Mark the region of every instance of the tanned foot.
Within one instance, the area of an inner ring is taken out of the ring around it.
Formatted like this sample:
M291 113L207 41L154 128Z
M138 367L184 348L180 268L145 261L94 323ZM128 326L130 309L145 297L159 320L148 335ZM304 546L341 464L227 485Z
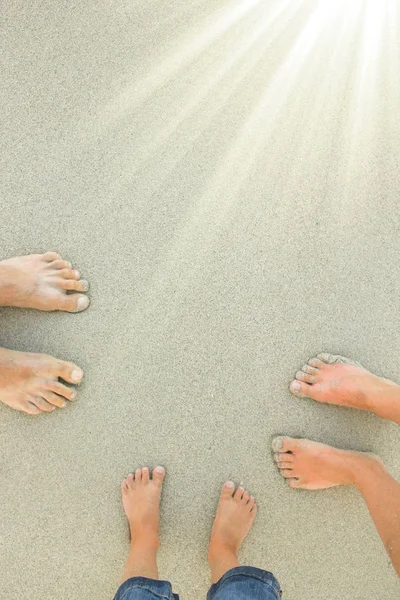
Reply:
M69 400L74 400L77 394L75 390L68 387L58 380L62 379L70 384L77 384L82 380L83 374L82 370L74 364L58 360L48 355L19 352L0 348L0 401L16 410L35 415L45 412L53 412L57 407L63 408Z
M290 487L311 490L325 489L338 485L356 485L369 470L382 469L384 464L378 457L372 454L359 452L342 450L309 440L286 437L275 437L272 444L275 460L282 476L287 479Z
M57 311L80 312L86 309L89 305L89 298L81 292L87 292L89 288L88 282L80 279L79 271L72 269L71 263L63 260L59 254L52 252L26 256L0 261L0 306L7 306L38 309L44 311Z
M223 486L212 530L209 548L208 559L212 573L212 583L216 582L230 569L239 565L238 558L238 553L241 545L249 531L254 521L257 512L257 508L254 497L249 494L243 487L238 487L235 493L235 486L233 482L227 481Z
M365 369L359 364L341 356L325 353L321 353L315 358L310 359L307 364L303 366L302 370L296 373L296 377L290 385L291 392L298 397L309 397L321 403L328 403L371 411L387 419L398 421L400 414L400 386L386 379L376 376Z

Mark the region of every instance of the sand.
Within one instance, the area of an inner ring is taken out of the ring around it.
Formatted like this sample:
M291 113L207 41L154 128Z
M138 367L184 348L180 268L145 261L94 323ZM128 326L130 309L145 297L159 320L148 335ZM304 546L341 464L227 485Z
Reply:
M75 315L6 309L0 310L0 344L13 349L44 352L75 362L86 370L77 402L53 415L33 418L0 407L1 451L1 600L107 600L116 590L128 547L128 535L119 497L119 481L137 466L162 464L167 471L162 507L160 573L185 600L204 598L208 586L207 541L221 485L228 477L243 484L258 498L259 514L241 553L242 561L275 572L288 600L393 600L399 596L398 581L359 494L353 489L339 488L314 493L290 490L277 473L269 450L273 435L305 436L341 447L379 452L394 476L400 476L400 435L398 427L373 416L293 397L287 389L292 377L308 358L323 350L356 359L373 372L400 381L399 342L400 247L399 232L400 103L398 58L394 46L399 30L399 12L394 3L363 3L273 2L115 0L105 3L48 1L36 3L11 0L2 7L1 53L4 61L1 91L1 257L55 249L72 262L90 282L91 308Z

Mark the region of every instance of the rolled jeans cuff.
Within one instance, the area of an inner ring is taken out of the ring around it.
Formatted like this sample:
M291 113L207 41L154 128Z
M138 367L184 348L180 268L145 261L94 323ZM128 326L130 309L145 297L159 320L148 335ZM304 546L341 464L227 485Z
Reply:
M143 577L134 577L125 581L120 587L115 595L114 600L179 600L179 596L173 593L171 585L168 581L155 580Z
M280 600L282 593L279 583L273 574L267 571L253 567L245 566L238 566L226 572L219 581L212 585L207 595L207 600L227 600L231 598L249 599L256 600Z

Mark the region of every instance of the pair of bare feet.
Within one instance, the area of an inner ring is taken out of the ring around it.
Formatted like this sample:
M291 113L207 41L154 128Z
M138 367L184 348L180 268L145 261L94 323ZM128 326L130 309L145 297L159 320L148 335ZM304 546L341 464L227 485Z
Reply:
M400 484L392 478L379 458L371 454L338 449L308 440L285 437L275 437L272 444L275 459L282 475L287 479L291 487L312 490L327 488L338 485L355 485L363 496L383 542L396 570L400 576ZM291 392L300 397L308 397L320 402L367 410L400 424L400 387L389 381L373 375L358 364L343 357L324 353L309 361L297 374L290 386ZM166 473L162 467L156 467L151 476L148 466L129 475L122 484L122 502L130 525L131 537L130 553L123 576L123 581L136 576L158 579L157 556L159 545L159 508L162 484ZM229 570L239 565L238 558L239 549L253 523L257 510L254 497L240 487L236 489L233 482L226 482L223 487L211 535L208 557L212 583L216 582Z
M321 353L315 358L310 359L296 375L290 386L291 393L302 398L308 397L320 402L370 411L383 418L395 421L400 425L400 386L388 380L372 374L359 364L339 355ZM287 478L291 487L310 489L320 489L342 484L355 484L358 471L377 464L383 464L378 457L371 454L340 450L308 440L300 440L287 437L276 437L272 444L275 459L283 477Z
M123 582L132 577L145 577L158 580L157 555L159 544L159 510L162 485L165 475L164 467L156 467L151 474L147 466L129 475L123 482L121 486L123 506L129 523L131 536L130 551L123 577ZM238 558L239 549L254 521L257 511L254 497L241 487L235 488L235 484L228 480L223 486L211 534L208 556L209 563L211 570L211 580L214 584L229 570L239 565Z
M81 312L89 306L89 299L85 293L89 288L88 281L80 279L80 273L72 267L71 263L62 259L60 255L54 252L48 252L0 261L0 306L4 306L35 309L43 311L56 311ZM75 364L59 360L48 355L19 352L0 348L0 401L16 410L35 415L65 407L68 401L76 399L77 392L66 385L59 380L71 384L79 384L84 372Z
M389 556L399 576L400 574L400 496L400 484L391 476L378 456L368 453L343 450L305 439L297 439L281 436L273 438L272 445L274 457L281 474L288 482L290 487L312 490L328 488L338 485L354 485L361 493L365 501ZM400 386L386 379L378 377L370 373L359 364L341 356L323 353L310 360L296 375L290 386L291 393L302 398L307 397L319 402L349 407L372 412L380 417L400 424Z

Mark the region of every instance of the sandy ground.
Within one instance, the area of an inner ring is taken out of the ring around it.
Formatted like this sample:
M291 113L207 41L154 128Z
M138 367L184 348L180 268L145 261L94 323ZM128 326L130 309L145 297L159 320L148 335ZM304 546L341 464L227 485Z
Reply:
M92 308L80 316L5 309L0 312L0 344L15 349L44 352L77 362L86 372L77 403L53 415L33 418L0 407L1 455L0 597L4 600L107 600L113 597L127 552L128 534L119 499L119 481L136 466L162 464L168 470L162 507L161 577L171 579L184 600L203 598L208 588L207 542L221 483L228 478L244 483L258 499L259 514L242 552L242 561L274 571L281 583L285 600L394 600L400 594L397 579L360 496L352 489L340 488L315 493L290 491L275 470L269 451L271 436L284 433L311 438L344 447L378 452L396 477L400 475L399 428L370 415L296 399L287 391L290 378L306 359L323 349L355 358L375 372L399 381L400 281L399 201L400 135L398 108L400 104L398 58L392 48L400 27L395 4L375 3L367 11L359 2L333 3L304 2L111 0L105 3L46 0L40 3L11 0L2 7L2 120L5 131L1 144L2 177L0 254L5 257L36 251L57 250L76 265L91 283Z

